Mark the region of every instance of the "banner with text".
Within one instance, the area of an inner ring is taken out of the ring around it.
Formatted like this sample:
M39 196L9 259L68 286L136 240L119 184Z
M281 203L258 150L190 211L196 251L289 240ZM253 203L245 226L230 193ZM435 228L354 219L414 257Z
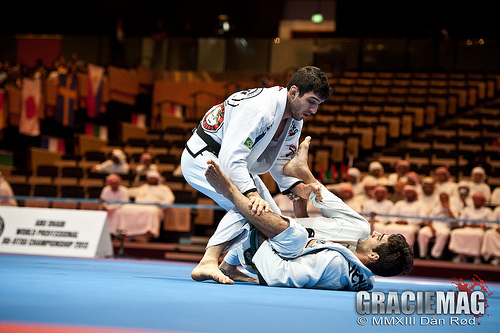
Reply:
M0 253L5 253L81 257L107 257L113 255L109 230L106 218L108 213L101 211L58 209L11 207L0 207Z

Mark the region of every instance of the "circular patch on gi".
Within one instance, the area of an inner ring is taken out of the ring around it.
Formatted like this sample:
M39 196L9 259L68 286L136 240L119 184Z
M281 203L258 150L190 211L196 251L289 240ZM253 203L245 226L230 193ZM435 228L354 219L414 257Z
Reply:
M208 112L207 112L202 120L202 127L207 131L211 132L215 132L222 126L224 118L224 114L225 110L224 103L212 107Z

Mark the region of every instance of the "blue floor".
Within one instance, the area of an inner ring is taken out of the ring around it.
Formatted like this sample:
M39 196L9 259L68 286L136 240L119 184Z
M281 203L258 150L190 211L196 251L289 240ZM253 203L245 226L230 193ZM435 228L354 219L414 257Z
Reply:
M366 315L367 325L360 325L364 320L356 311L355 292L276 288L243 283L238 283L232 286L205 282L201 283L192 281L189 277L193 264L162 261L144 261L113 259L98 260L14 255L0 255L0 322L35 323L108 328L192 332L240 333L271 332L302 332L391 331L400 330L421 331L428 328L434 331L445 332L465 331L476 332L484 331L497 332L500 325L500 283L485 283L491 295L487 296L488 307L485 316L475 320L475 325L469 325L472 315L455 316L468 322L465 326L450 323L451 315L425 316L414 314L407 317L415 317L415 322L402 322L390 315L384 326L381 315ZM378 278L374 291L445 291L454 290L455 285L449 280L404 278Z

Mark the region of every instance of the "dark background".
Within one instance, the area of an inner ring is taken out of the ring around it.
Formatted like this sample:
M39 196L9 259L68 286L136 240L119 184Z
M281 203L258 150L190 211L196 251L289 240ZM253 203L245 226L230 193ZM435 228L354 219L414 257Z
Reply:
M157 0L63 1L58 0L29 3L19 1L2 4L2 19L0 19L0 35L25 34L108 35L113 33L115 22L120 18L124 19L126 36L147 36L155 31L156 22L160 19L164 20L168 36L187 36L200 37L215 36L219 22L217 18L219 14L229 15L232 28L230 36L271 38L277 36L280 19L287 19L284 15L286 6L292 0L212 1L161 1ZM335 0L334 4L335 10L334 16L337 22L337 30L331 37L370 37L427 38L437 34L445 27L451 39L482 38L500 38L500 30L497 25L498 11L494 8L495 2L483 0L462 2L456 1L424 0L420 1L396 0ZM318 1L304 0L299 2L309 2L311 7L316 7Z

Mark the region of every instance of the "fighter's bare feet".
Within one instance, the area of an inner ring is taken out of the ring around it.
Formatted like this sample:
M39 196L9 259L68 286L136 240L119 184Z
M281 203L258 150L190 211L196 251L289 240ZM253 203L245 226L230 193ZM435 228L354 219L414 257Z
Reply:
M232 279L232 280L241 282L258 283L258 280L242 272L236 267L232 265L227 264L224 260L219 267L222 272L227 276Z
M205 262L201 261L193 270L191 273L191 278L196 281L200 281L211 280L221 284L234 284L234 281L224 274L219 268L217 262Z
M308 136L302 141L294 157L284 166L283 170L284 174L293 177L297 178L302 179L303 173L309 171L308 166L308 152L310 144L311 138L312 137Z
M217 193L224 195L227 199L231 193L231 189L235 185L224 175L219 166L215 161L210 159L206 161L208 165L205 172L205 176L209 184L215 189Z

